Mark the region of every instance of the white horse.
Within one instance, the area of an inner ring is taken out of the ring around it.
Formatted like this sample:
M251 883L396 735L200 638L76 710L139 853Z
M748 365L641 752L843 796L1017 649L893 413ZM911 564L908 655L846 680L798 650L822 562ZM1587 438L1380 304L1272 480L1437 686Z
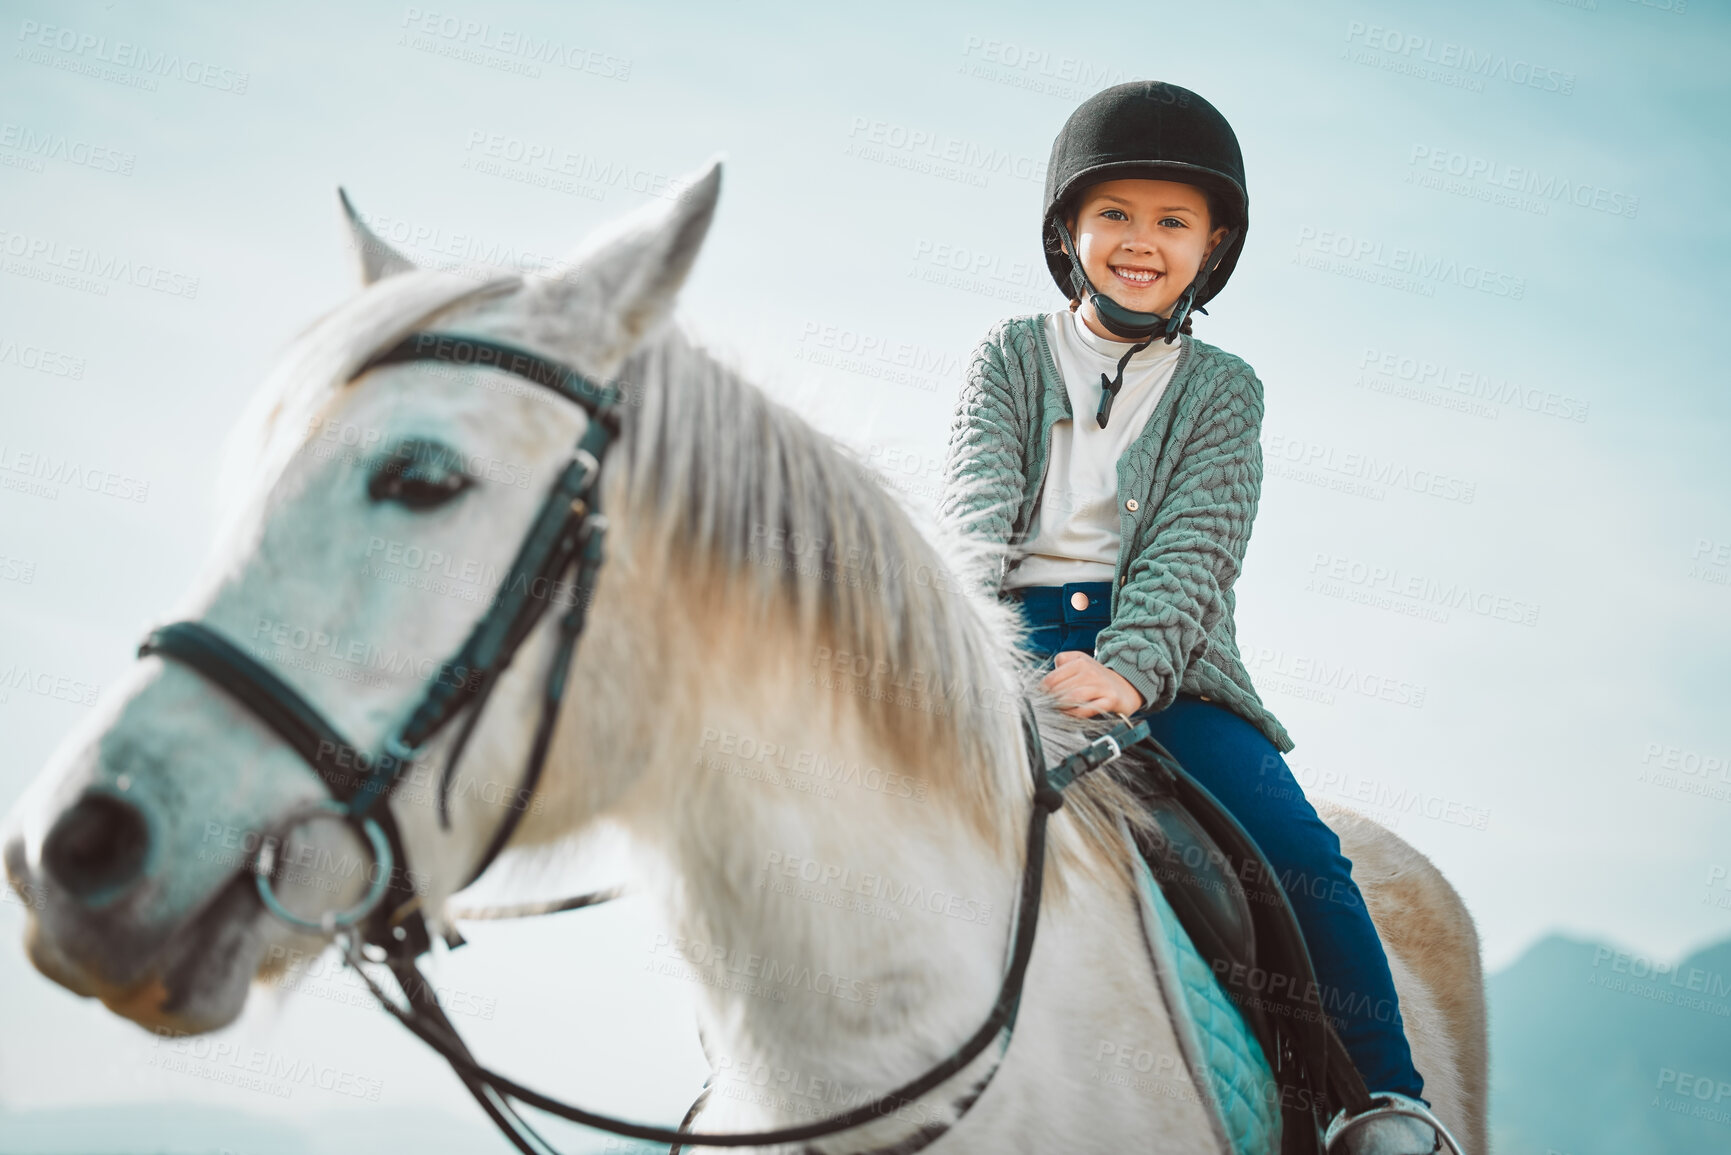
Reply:
M637 887L665 907L656 964L698 982L702 1035L719 1077L697 1124L712 1131L804 1123L899 1085L951 1052L987 1015L1003 970L1032 788L1016 702L1033 691L1050 761L1077 748L1089 735L1038 693L1009 612L976 592L982 552L954 533L936 545L858 460L695 346L667 320L714 212L720 169L711 166L671 201L634 214L548 273L478 278L416 269L350 218L367 288L296 341L237 433L232 509L208 567L179 610L241 641L364 746L376 747L484 609L487 575L505 569L553 469L563 464L586 419L580 409L493 369L407 364L354 372L409 331L434 328L506 341L631 386L622 439L601 476L608 551L575 661L547 773L512 848L552 847L605 821L630 836ZM3 856L12 885L31 893L28 952L45 975L144 1026L206 1032L233 1021L269 958L322 944L265 913L237 876L249 837L327 795L325 786L270 730L187 667L150 658L116 685L12 812ZM1012 1047L976 1106L934 1151L1218 1150L1222 1142L1177 1039L1140 930L1122 824L1139 816L1126 788L1105 770L1081 780L1052 819L1042 917ZM1427 860L1391 833L1349 812L1329 812L1388 950L1416 1061L1438 1115L1476 1151L1485 1151L1485 1015L1476 934L1458 897ZM460 765L449 830L440 828L424 782L391 798L425 910L436 923L500 821L528 743L553 630L549 614L498 686ZM355 900L361 879L316 867L280 884L284 898L327 910ZM353 862L361 850L345 826L303 827L298 862ZM910 1134L907 1111L814 1146L855 1151ZM943 1119L996 1053L994 1048L919 1104L925 1119ZM407 445L419 471L380 488L381 461Z

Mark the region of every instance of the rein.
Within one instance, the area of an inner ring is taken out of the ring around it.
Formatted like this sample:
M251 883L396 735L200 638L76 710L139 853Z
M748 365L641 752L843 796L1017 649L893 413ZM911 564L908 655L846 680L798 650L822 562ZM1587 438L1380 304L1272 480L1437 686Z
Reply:
M447 1019L429 1025L413 1008L402 1010L361 967L363 960L349 943L344 946L345 957L386 1011L440 1054L472 1089L477 1085L567 1120L629 1138L680 1145L724 1147L768 1146L801 1142L861 1126L908 1106L965 1068L996 1039L1001 1039L999 1052L988 1069L956 1104L956 1120L927 1126L906 1139L858 1155L913 1155L950 1130L971 1108L995 1076L1010 1043L1037 927L1043 878L1046 820L1062 803L1062 790L1072 781L1121 755L1123 748L1143 740L1153 744L1146 721L1122 724L1046 772L1040 742L1024 701L1024 719L1036 789L1027 833L1027 853L1019 893L1012 954L990 1014L973 1035L946 1059L909 1082L865 1104L812 1123L766 1131L718 1133L666 1129L601 1114L554 1099L483 1066L471 1056ZM519 1150L533 1151L519 1142Z
M292 813L263 844L252 866L259 898L269 913L298 928L341 937L344 957L387 1012L444 1057L490 1118L519 1150L531 1155L553 1150L518 1114L511 1099L575 1122L630 1138L681 1145L737 1147L800 1143L867 1124L909 1105L961 1071L998 1039L1000 1048L991 1065L954 1107L955 1120L928 1125L911 1136L862 1155L912 1155L946 1133L973 1106L998 1071L1012 1036L1041 906L1047 820L1073 780L1120 756L1126 746L1146 741L1159 756L1170 758L1150 737L1147 722L1125 722L1048 770L1030 706L1022 703L1023 725L1034 789L1010 955L992 1011L969 1039L925 1073L861 1106L815 1122L768 1131L712 1134L644 1125L567 1105L499 1074L475 1060L419 971L417 959L431 949L431 934L408 881L406 849L387 800L428 744L468 710L449 751L438 794L441 826L450 826L444 800L456 764L498 679L549 607L549 594L571 572L575 594L558 623L554 651L544 675L541 710L516 799L527 799L539 782L555 729L569 669L602 561L606 526L594 490L606 452L618 438L622 389L530 352L483 338L417 331L361 366L354 378L381 366L427 361L495 369L534 381L582 407L591 419L539 510L489 608L379 752L370 756L284 679L213 628L193 620L169 624L149 633L137 652L185 664L228 693L316 771L332 797ZM288 828L319 814L334 816L355 826L374 858L373 885L355 905L312 921L288 909L274 890ZM464 887L490 867L513 834L523 811L511 807L493 835ZM407 999L406 1010L389 997L364 969L363 946L388 965ZM494 918L576 908L611 896L592 896L493 912Z

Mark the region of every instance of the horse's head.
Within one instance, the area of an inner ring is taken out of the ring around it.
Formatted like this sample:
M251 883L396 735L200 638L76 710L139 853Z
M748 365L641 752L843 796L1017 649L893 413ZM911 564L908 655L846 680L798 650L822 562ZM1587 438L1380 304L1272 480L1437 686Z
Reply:
M580 407L497 369L420 362L361 368L411 331L436 329L511 344L602 379L611 376L667 315L713 216L720 170L712 166L673 199L631 216L554 270L522 276L472 278L417 269L349 215L366 288L298 339L260 395L236 439L230 510L210 561L176 616L215 629L280 676L359 747L377 751L480 619L547 491L590 419ZM3 855L10 882L29 897L28 949L35 965L53 979L148 1027L215 1029L239 1015L252 979L286 948L315 945L303 932L265 913L249 873L267 832L279 832L277 896L310 920L358 901L375 860L350 824L305 816L331 792L314 770L253 713L187 665L151 657L138 663L64 745L8 818ZM492 693L466 746L444 826L435 801L446 731L390 798L409 862L396 864L429 911L463 884L510 811L528 809L518 829L531 837L540 821L519 785L551 650L553 613L544 616ZM593 612L578 663L606 661L614 616ZM569 599L555 584L534 596Z

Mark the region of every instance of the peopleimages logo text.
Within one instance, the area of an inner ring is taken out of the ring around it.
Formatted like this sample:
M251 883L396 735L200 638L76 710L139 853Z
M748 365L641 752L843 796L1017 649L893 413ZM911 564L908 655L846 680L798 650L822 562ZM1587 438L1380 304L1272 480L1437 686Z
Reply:
M124 500L142 503L149 499L149 482L104 469L84 465L66 457L57 458L51 453L22 450L0 442L0 474L13 474L53 485L63 485ZM51 491L42 496L58 496Z
M1634 218L1639 209L1639 198L1631 194L1528 166L1511 165L1500 161L1439 146L1416 144L1410 150L1409 167L1458 178L1465 182L1532 196L1542 202L1561 202L1611 215Z
M410 6L405 8L401 24L408 32L438 39L457 46L488 51L535 64L547 64L622 82L629 80L633 63L630 59L518 29L450 14Z
M1513 300L1524 299L1526 278L1512 274L1403 246L1388 248L1380 241L1352 235L1339 230L1321 229L1306 225L1300 228L1297 243L1300 252L1307 250L1359 264L1409 276L1421 281L1434 281Z
M1349 22L1346 42L1380 53L1456 71L1478 79L1493 79L1564 95L1573 95L1576 74L1495 51L1478 49L1450 41L1355 20Z
M246 72L198 60L175 51L159 50L123 40L115 40L63 26L47 25L26 18L21 23L16 39L28 48L52 49L84 60L138 71L149 76L181 80L187 83L239 95L246 93L251 76Z
M1047 161L1033 154L1019 153L951 135L940 131L863 116L853 116L848 131L850 146L874 146L893 152L904 152L968 169L1036 182L1045 180Z
M0 226L0 253L7 257L17 258L108 282L123 283L188 299L196 299L199 287L198 277L146 262L136 262L129 258L85 246L64 245L56 239L17 232Z
M60 160L77 166L131 176L136 162L135 154L58 133L41 131L28 126L8 121L0 124L0 149L14 150L35 158Z

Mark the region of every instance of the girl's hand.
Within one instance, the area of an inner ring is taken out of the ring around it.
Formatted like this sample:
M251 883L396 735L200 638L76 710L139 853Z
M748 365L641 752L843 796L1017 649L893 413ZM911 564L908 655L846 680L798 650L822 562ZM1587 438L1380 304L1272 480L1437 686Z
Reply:
M1064 651L1055 655L1055 669L1043 678L1042 687L1059 701L1063 714L1083 718L1104 714L1132 714L1144 705L1140 692L1122 676L1099 662L1090 654L1080 651Z

